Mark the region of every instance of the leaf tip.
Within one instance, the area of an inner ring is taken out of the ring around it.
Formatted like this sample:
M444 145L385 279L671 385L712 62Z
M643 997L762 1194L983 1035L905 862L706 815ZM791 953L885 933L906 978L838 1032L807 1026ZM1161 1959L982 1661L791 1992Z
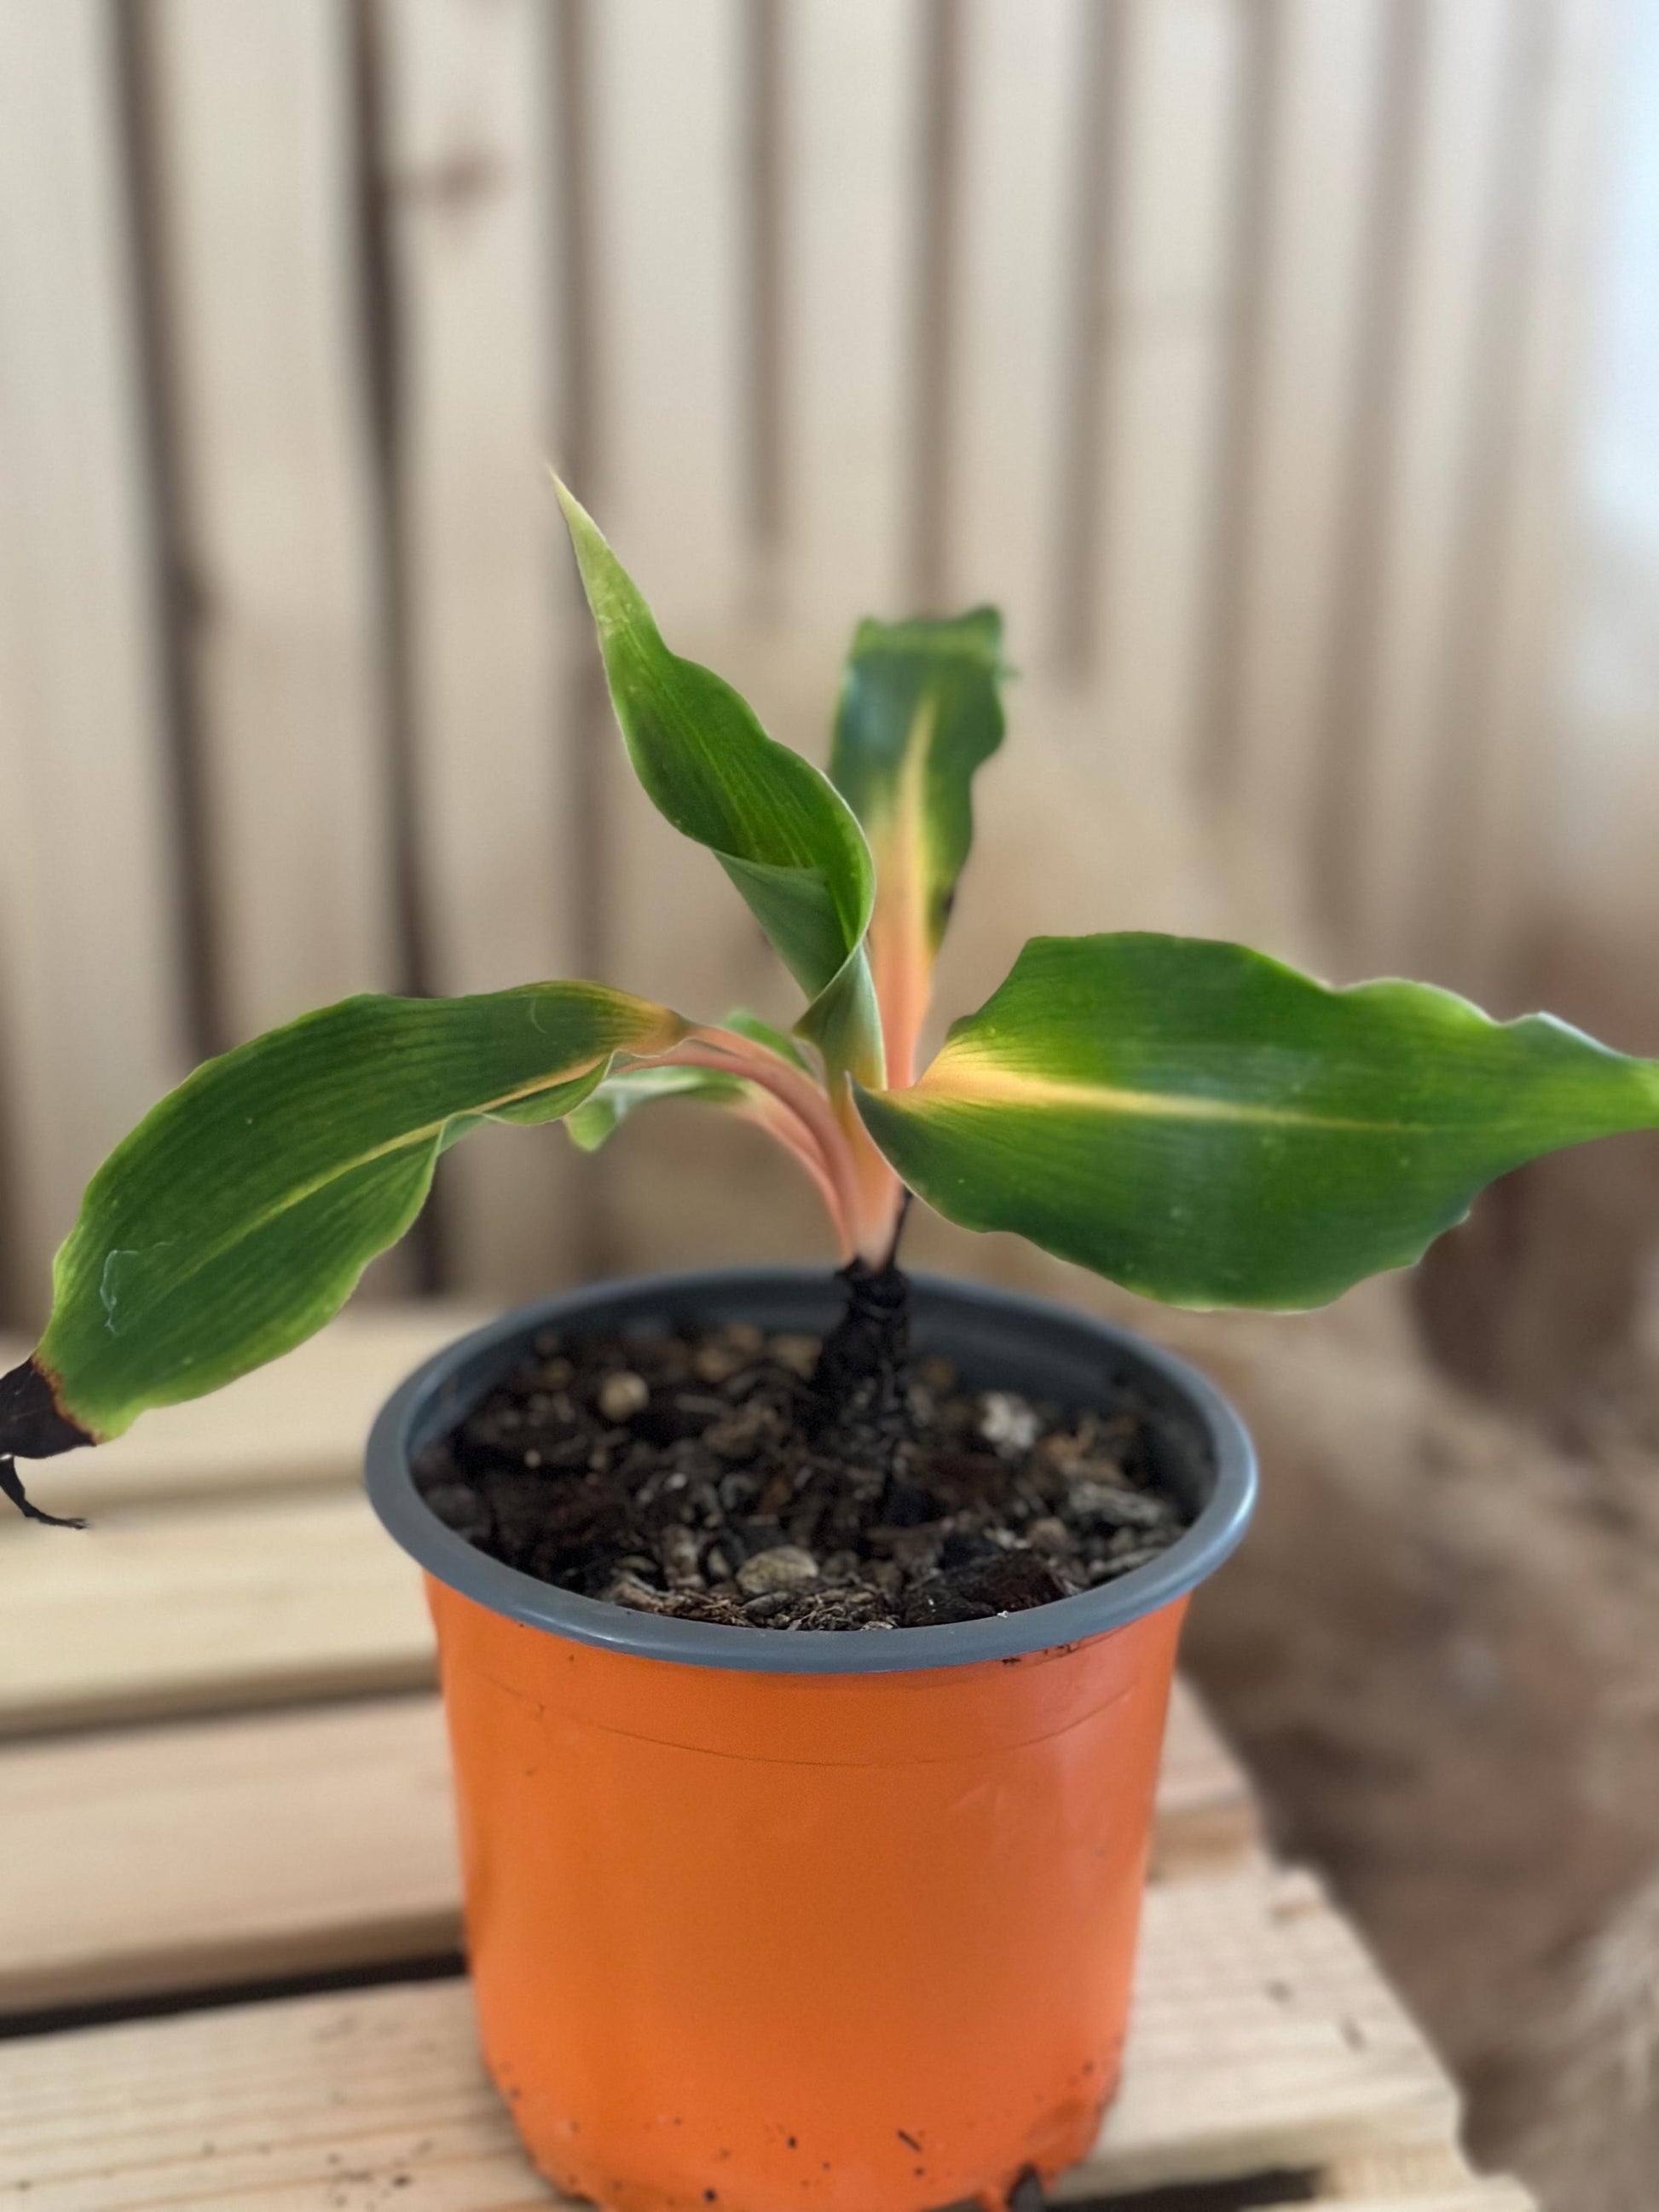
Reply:
M0 1378L0 1455L43 1458L98 1442L98 1436L64 1409L57 1379L38 1352Z
M605 543L592 518L550 462L548 465L548 474L579 559L581 556L585 541Z

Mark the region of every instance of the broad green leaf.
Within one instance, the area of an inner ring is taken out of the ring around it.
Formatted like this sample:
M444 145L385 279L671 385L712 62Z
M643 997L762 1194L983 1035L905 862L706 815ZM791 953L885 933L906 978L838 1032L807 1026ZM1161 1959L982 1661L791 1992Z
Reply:
M1180 1305L1298 1308L1325 1303L1369 1273L1412 1262L1489 1181L1535 1156L1601 1135L1659 1124L1659 1064L1624 1057L1545 1015L1498 1024L1458 996L1394 980L1336 990L1236 945L1146 934L1032 939L987 1005L952 1028L938 1058L910 1090L858 1097L869 1130L904 1181L953 1222L977 1230L1009 1230L1144 1294Z
M462 1133L488 1119L538 1122L565 1115L599 1085L617 1054L646 1054L671 1048L686 1025L667 1009L592 985L544 983L467 999L417 1000L366 994L319 1011L204 1065L155 1109L99 1169L55 1265L53 1313L34 1360L52 1381L59 1411L98 1438L119 1434L143 1409L202 1395L284 1352L320 1327L343 1304L368 1261L406 1231L426 1198L437 1157Z
M932 970L973 835L971 784L975 771L999 748L1004 733L1000 619L994 609L982 608L952 619L859 625L844 674L830 766L831 777L865 827L876 865L877 894L869 939L871 963L883 1020L890 1081L908 1081L930 993Z
M826 776L802 757L769 738L737 690L712 672L669 651L643 599L587 514L562 484L557 487L599 641L613 705L631 763L647 794L675 829L712 850L811 1002L798 1028L818 1044L833 1069L848 1069L866 1080L881 1080L879 1024L864 945L875 891L868 846L854 817Z
M625 1119L641 1106L673 1097L687 1097L704 1104L729 1105L743 1103L751 1088L735 1077L702 1068L666 1066L620 1072L609 1077L565 1117L566 1132L578 1149L588 1153L599 1150Z

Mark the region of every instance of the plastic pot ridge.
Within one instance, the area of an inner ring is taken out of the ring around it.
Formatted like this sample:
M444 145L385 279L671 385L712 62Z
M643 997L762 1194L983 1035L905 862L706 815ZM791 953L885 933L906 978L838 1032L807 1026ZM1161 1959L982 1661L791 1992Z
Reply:
M410 1455L455 1423L544 1328L625 1329L684 1320L823 1330L836 1313L837 1287L818 1272L767 1269L644 1279L550 1300L478 1331L425 1364L387 1402L369 1441L368 1488L381 1520L427 1571L454 1765L472 1977L486 2059L538 2167L560 2186L619 2212L923 2211L972 2199L995 2207L1025 2167L1051 2176L1086 2153L1117 2079L1165 1709L1186 1595L1239 1540L1255 1497L1249 1440L1226 1401L1182 1361L1104 1323L1043 1302L918 1276L916 1340L953 1358L968 1381L1089 1406L1126 1371L1153 1401L1164 1474L1199 1508L1194 1527L1152 1565L1079 1597L996 1620L911 1631L775 1633L641 1615L556 1589L476 1551L431 1516L411 1482Z

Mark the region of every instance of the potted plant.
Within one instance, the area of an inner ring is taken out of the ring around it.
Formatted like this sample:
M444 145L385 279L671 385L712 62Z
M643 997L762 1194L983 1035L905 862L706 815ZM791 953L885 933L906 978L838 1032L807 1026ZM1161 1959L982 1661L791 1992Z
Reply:
M555 1121L590 1147L641 1103L684 1094L739 1114L787 1147L818 1187L842 1250L839 1280L781 1270L605 1286L507 1317L428 1363L385 1408L369 1446L369 1487L380 1517L427 1570L454 1756L472 1967L486 2057L543 2171L619 2212L992 2205L1084 2153L1116 2080L1161 1729L1184 1599L1242 1534L1255 1482L1248 1441L1226 1405L1183 1364L1103 1324L1027 1300L902 1276L896 1255L911 1193L970 1229L1006 1229L1146 1295L1187 1305L1305 1307L1417 1256L1494 1176L1550 1149L1659 1121L1659 1073L1541 1016L1500 1025L1445 992L1395 981L1334 990L1239 945L1137 933L1035 940L919 1076L914 1067L933 961L971 840L971 780L1002 739L997 617L860 627L846 671L829 777L769 737L730 686L672 653L590 518L562 494L626 746L645 790L676 829L711 848L801 988L807 1005L790 1035L741 1015L714 1026L595 983L545 983L447 1002L363 996L317 1012L206 1064L155 1109L100 1169L56 1264L52 1316L34 1356L0 1382L0 1452L38 1458L118 1435L144 1408L204 1394L296 1344L338 1310L366 1263L415 1219L441 1152L483 1121ZM19 1508L42 1520L8 1457L0 1480Z

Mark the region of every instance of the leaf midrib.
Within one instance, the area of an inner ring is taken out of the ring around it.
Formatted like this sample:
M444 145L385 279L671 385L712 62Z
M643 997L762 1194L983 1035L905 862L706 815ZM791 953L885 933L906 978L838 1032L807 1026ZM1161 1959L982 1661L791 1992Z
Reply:
M1192 1094L1139 1091L1110 1085L1075 1083L978 1064L957 1075L961 1063L943 1068L937 1061L908 1095L919 1103L1007 1104L1036 1108L1077 1107L1100 1113L1146 1118L1224 1121L1380 1134L1426 1134L1449 1124L1345 1116L1257 1102L1227 1100Z

